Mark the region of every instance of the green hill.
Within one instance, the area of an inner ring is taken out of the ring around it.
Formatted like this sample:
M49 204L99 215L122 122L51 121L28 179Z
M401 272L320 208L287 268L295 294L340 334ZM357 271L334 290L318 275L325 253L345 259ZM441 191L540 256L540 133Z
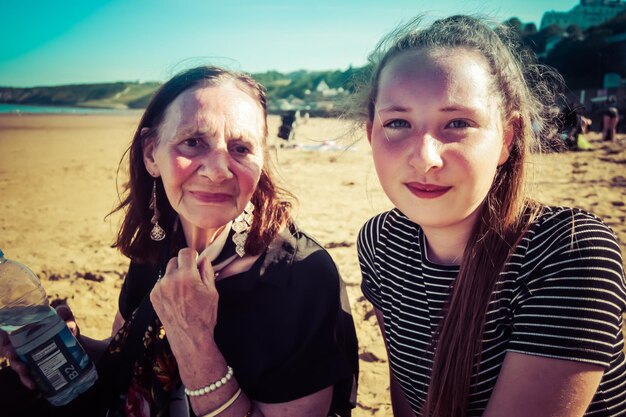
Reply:
M554 67L562 73L570 89L600 88L605 73L614 72L626 79L626 13L622 13L601 25L583 31L572 25L566 31L553 25L538 31L533 23L523 24L518 18L510 18L505 24L518 31L522 41L528 48L538 55L541 61ZM67 85L63 86L23 88L0 87L0 103L69 106L123 109L132 108L145 108L154 92L161 84L156 82L117 82L113 83ZM331 88L336 89L341 88L348 93L355 91L355 80L360 80L367 76L371 68L365 66L356 68L350 67L344 71L309 71L303 70L286 73L275 71L252 74L255 79L266 87L269 101L284 99L303 99L314 96L313 92L322 80Z
M121 109L145 107L151 96L161 84L153 82L146 83L128 82L116 82L118 83L82 84L47 87L22 88L0 87L0 103L58 106L66 106Z

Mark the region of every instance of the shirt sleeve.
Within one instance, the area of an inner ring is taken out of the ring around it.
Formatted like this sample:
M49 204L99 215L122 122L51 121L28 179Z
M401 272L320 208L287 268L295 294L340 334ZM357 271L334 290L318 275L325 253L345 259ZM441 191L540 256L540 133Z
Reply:
M132 262L131 263L120 292L118 303L119 310L124 320L128 320L134 311L139 305L143 299L151 290L156 280L156 276L154 270L149 265Z
M362 278L361 288L364 295L377 309L382 310L381 291L381 284L380 279L377 273L375 253L378 244L381 227L386 216L382 214L372 218L366 222L359 232L357 240L357 249Z
M608 367L611 361L623 348L621 340L622 314L624 310L626 289L620 248L612 231L597 218L581 211L567 210L551 217L538 229L525 257L536 259L527 270L520 271L519 284L527 289L514 310L512 338L508 350L528 354L590 363Z

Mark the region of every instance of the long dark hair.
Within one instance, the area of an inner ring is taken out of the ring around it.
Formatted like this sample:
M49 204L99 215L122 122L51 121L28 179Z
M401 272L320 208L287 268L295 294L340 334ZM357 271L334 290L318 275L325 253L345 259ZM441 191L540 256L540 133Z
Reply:
M480 19L466 16L454 16L433 22L429 28L418 29L421 18L416 19L385 37L370 56L372 76L360 90L359 102L356 107L361 119L369 123L373 122L381 70L397 55L408 50L427 49L439 50L462 49L476 51L484 57L493 80L492 86L493 94L501 100L503 122L515 130L508 160L498 168L494 181L483 203L464 252L459 271L433 342L435 353L428 393L421 412L422 416L450 417L465 417L473 375L478 375L486 313L499 275L516 244L540 210L539 204L525 197L525 159L530 150L539 150L540 137L552 137L554 129L556 94L562 84L560 76L553 71L534 64L532 55L526 52L505 27L492 28Z
M124 210L124 218L116 239L112 246L118 248L125 255L137 262L156 264L163 252L163 242L155 242L150 237L152 211L148 207L155 179L149 175L144 164L143 155L143 143L146 137L155 133L162 121L167 107L183 92L196 86L214 86L229 81L233 82L257 101L264 114L263 141L264 165L255 191L250 201L255 205L254 218L245 246L246 253L253 255L260 254L274 238L281 228L291 221L290 210L295 197L276 184L273 178L267 145L267 106L264 88L247 74L235 72L212 66L202 66L187 70L174 76L157 90L148 105L135 132L132 142L126 153L129 159L129 179L124 188L125 194L120 203L112 212ZM156 188L158 207L161 214L159 223L169 234L173 234L178 217L166 197L161 179L156 179Z

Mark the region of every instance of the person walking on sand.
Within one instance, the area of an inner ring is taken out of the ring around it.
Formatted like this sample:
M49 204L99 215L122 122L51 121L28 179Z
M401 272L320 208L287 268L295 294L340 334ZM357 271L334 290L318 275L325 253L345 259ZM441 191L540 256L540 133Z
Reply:
M602 136L604 141L614 141L616 137L616 129L620 119L619 113L616 107L611 106L603 113Z
M493 27L473 17L451 16L420 29L419 20L397 30L382 41L372 57L372 77L356 110L365 124L375 166L382 188L395 207L370 219L358 233L358 251L364 296L372 303L388 352L392 404L395 416L466 417L626 416L626 362L623 351L622 316L626 308L626 288L621 251L613 231L594 215L579 209L546 206L524 195L524 177L528 154L542 137L552 137L556 127L552 118L557 74L534 64L503 27Z

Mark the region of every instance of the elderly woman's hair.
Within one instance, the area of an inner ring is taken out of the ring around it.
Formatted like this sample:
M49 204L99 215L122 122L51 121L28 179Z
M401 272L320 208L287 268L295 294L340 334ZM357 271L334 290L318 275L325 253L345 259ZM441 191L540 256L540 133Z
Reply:
M488 73L492 76L491 91L501 110L502 123L514 132L509 158L498 170L478 217L464 253L458 276L452 289L443 319L437 330L433 347L435 351L431 379L426 400L422 410L422 416L452 417L465 417L473 378L478 373L485 316L497 279L513 248L540 209L538 204L526 198L524 190L526 158L530 151L540 149L542 139L554 136L558 112L557 99L563 84L562 78L554 70L537 64L532 53L520 45L519 36L506 26L491 25L478 18L466 16L453 16L435 21L429 27L421 28L422 18L418 18L392 32L380 42L370 57L371 72L369 80L361 85L351 115L369 124L374 121L380 74L391 60L407 51L424 50L453 53L464 50L476 53L484 59Z
M154 94L147 107L136 130L131 144L127 152L129 159L129 180L125 185L125 194L112 213L123 210L124 218L113 247L119 248L122 253L134 261L156 265L165 252L169 257L184 241L181 229L176 226L178 216L169 203L160 178L155 179L147 172L143 158L143 143L146 138L156 134L168 107L181 93L194 87L215 86L231 82L255 99L263 113L263 144L264 163L259 182L251 200L255 207L254 218L245 246L246 253L253 255L260 254L274 238L281 228L290 222L291 201L296 200L290 193L278 186L273 178L267 144L267 107L265 89L247 74L212 66L201 66L181 72L162 85ZM161 214L159 223L171 237L162 242L155 242L150 237L152 211L149 207L153 184L155 180L158 209ZM167 240L169 247L162 247Z

